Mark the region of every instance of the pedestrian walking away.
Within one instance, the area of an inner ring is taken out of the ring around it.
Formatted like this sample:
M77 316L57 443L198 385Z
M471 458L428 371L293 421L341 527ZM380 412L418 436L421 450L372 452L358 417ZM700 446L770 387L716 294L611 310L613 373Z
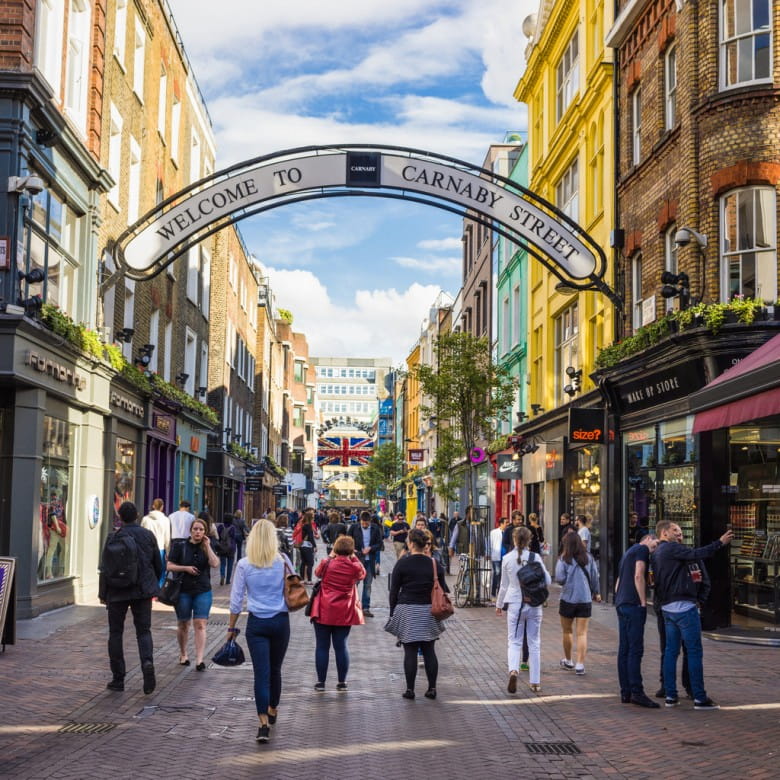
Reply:
M445 629L444 623L431 615L432 594L435 572L440 585L445 592L449 592L444 576L444 570L433 558L425 554L427 540L425 532L414 528L408 535L409 554L399 560L392 571L389 596L390 617L384 629L399 639L404 649L404 670L406 681L406 689L402 696L407 699L414 699L418 649L422 651L428 686L425 697L434 700L437 695L438 660L436 656L434 643Z
M563 636L564 657L560 662L561 669L574 670L577 675L585 675L585 661L587 650L587 638L588 624L592 610L592 601L601 602L598 568L593 558L587 553L584 543L578 534L572 531L566 533L562 540L562 552L556 564L555 581L563 586L560 597L559 612ZM576 629L576 662L572 660L573 633Z
M233 515L233 522L236 532L236 563L243 555L244 543L249 531L241 509L236 509Z
M659 708L658 704L647 696L644 690L641 672L641 665L644 647L644 635L647 612L647 593L650 555L655 551L658 541L655 535L647 533L640 542L633 545L624 553L619 564L618 578L615 585L615 605L618 617L619 635L619 643L617 664L621 701L648 708Z
M314 527L313 523L314 517L314 508L307 508L304 512L302 516L300 552L301 556L301 576L305 583L311 585L313 580L313 570L315 561L316 543Z
M720 708L706 693L703 675L703 654L699 605L705 601L709 592L709 584L703 560L714 556L721 548L730 543L733 537L732 531L728 530L718 539L708 545L698 548L689 548L682 544L682 532L678 524L668 521L661 521L655 526L659 544L655 551L653 561L656 595L660 602L665 622L664 682L666 707L679 706L676 683L676 667L681 644L687 648L690 682L696 710L712 710Z
M328 523L323 530L322 537L326 544L326 551L329 556L331 552L334 544L339 536L347 534L347 528L346 524L342 522L342 517L336 510L331 510L328 514Z
M501 517L498 522L498 526L491 531L489 536L490 542L490 554L492 570L491 589L491 596L494 600L499 590L499 585L501 577L502 561L504 552L503 545L503 535L508 522L506 517Z
M189 537L190 533L190 527L195 517L190 510L190 502L183 498L180 502L178 511L172 513L169 518L171 526L171 539L185 539Z
M210 570L219 566L219 559L212 549L207 530L207 521L197 517L191 524L189 538L172 543L167 567L168 571L179 572L182 580L180 595L175 607L177 619L177 638L180 650L179 663L185 666L190 666L187 648L190 622L193 624L194 642L197 671L205 671L206 667L204 657L207 635L207 624L212 603L211 575Z
M315 661L317 680L314 691L325 692L331 643L335 654L337 674L337 692L346 692L349 662L348 639L352 625L361 625L365 622L358 598L356 584L366 576L366 570L355 554L354 540L348 536L342 535L335 540L333 549L329 556L319 563L315 572L320 581L319 592L314 596L310 614L316 638Z
M366 571L366 576L363 580L361 599L363 613L365 617L374 617L370 610L371 598L371 586L373 581L376 562L376 553L381 549L383 542L382 535L378 527L371 522L371 514L364 509L360 515L360 522L349 526L348 535L353 539L358 556Z
M269 742L271 725L276 724L282 689L282 667L290 637L289 613L284 597L285 567L292 569L292 563L279 552L275 526L270 521L263 519L253 525L246 543L246 556L238 562L231 592L228 640L235 633L236 625L246 597L247 624L245 635L252 662L254 675L254 693L257 716L259 722L256 741L262 743Z
M108 652L112 678L107 685L108 690L123 691L126 672L123 644L124 624L128 608L132 611L143 678L143 689L145 694L153 693L156 685L151 627L152 600L159 592L159 581L163 571L157 541L153 533L137 524L138 514L136 506L131 502L123 502L117 510L121 527L109 536L103 548L99 581L99 600L106 605L109 625Z
M144 516L141 522L141 526L152 532L156 538L162 565L162 572L159 583L161 588L165 578L167 552L170 546L171 536L171 524L168 516L163 513L164 503L162 499L157 498L152 501L152 508L148 514Z
M220 586L226 585L230 585L237 551L237 542L238 532L234 522L234 517L229 514L225 514L223 522L217 524L216 529L218 541L218 548L214 551L218 553L220 574Z
M541 557L528 548L533 535L527 527L519 526L514 529L513 536L514 548L503 557L501 567L501 583L496 603L496 615L502 615L505 609L507 616L507 656L509 676L507 690L511 693L516 693L522 648L525 636L528 648L529 688L536 693L541 692L541 626L543 615L543 602L533 605L530 601L530 594L525 594L518 578L520 569L534 562L538 563L538 569L542 574L546 588L551 584L551 577L542 563Z

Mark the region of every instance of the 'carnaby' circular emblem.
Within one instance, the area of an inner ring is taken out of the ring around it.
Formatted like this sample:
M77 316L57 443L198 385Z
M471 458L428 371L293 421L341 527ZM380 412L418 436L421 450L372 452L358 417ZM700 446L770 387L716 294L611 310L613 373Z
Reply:
M470 459L473 464L478 464L482 462L486 459L486 453L484 449L480 447L473 447L470 451Z

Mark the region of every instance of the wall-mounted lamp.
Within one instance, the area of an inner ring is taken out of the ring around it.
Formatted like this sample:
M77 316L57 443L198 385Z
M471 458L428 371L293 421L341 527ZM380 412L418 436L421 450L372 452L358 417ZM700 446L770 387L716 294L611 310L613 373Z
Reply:
M534 415L536 416L545 411L543 407L539 404L531 404L531 408Z
M519 423L522 423L528 416L525 412L521 411L516 412L516 417Z
M682 272L675 274L668 271L664 271L661 276L661 281L663 285L661 292L661 296L666 299L675 297L679 297L680 305L680 309L686 309L690 302L690 283L688 274Z
M175 377L175 381L182 386L186 383L189 378L189 374L184 372L180 372Z
M147 367L151 361L151 356L155 349L155 345L149 344L144 344L139 350L139 355L135 358L135 363Z
M241 438L241 434L234 434L233 437L233 441L237 443L238 442L239 442Z
M198 396L202 397L206 397L205 396L207 392L207 387L205 386L199 386L196 391Z
M564 386L563 390L568 396L573 396L581 390L581 383L582 369L576 369L572 366L568 366L564 371L571 381Z
M133 328L122 328L115 333L115 340L121 342L129 343L131 342L135 332Z
M20 281L25 281L29 284L35 284L40 283L45 279L46 275L42 268L34 268L27 273L19 272L18 276Z
M555 291L561 294L568 296L578 294L580 290L569 283L563 281L559 281L555 286Z

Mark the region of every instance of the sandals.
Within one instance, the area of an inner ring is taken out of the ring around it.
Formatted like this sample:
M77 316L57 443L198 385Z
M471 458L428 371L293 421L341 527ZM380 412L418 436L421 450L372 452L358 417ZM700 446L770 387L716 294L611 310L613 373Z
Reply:
M190 661L187 657L182 660L181 656L180 658L179 665L184 666L190 666Z

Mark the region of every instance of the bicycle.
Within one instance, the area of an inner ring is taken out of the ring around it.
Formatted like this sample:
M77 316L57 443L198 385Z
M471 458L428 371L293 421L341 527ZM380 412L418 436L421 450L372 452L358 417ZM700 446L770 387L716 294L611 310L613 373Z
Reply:
M465 552L458 555L459 563L459 568L454 588L455 603L458 608L465 607L469 600L472 579L471 574L471 560Z

